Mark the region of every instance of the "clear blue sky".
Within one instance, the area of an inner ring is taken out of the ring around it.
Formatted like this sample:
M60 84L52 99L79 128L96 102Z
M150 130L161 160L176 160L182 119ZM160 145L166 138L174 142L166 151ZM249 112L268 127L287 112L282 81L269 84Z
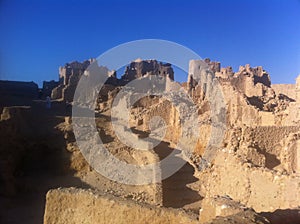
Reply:
M58 67L68 62L76 60L81 61L93 57L97 57L110 48L128 41L153 38L173 41L186 46L196 52L203 58L207 57L221 62L223 66L232 66L236 71L238 66L248 63L254 66L262 65L270 74L273 83L293 83L300 71L300 0L232 0L216 1L212 0L176 1L151 0L145 1L120 0L92 1L74 0L70 1L46 0L0 0L0 79L34 81L41 84L43 80L58 79Z

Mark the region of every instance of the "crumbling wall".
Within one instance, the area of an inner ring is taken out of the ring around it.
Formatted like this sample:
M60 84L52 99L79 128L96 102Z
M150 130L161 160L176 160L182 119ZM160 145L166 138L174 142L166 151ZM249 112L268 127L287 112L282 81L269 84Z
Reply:
M118 223L122 224L133 223L151 223L155 224L176 223L183 223L181 224L189 223L194 224L198 223L196 215L187 214L185 211L166 208L162 208L145 204L139 204L132 201L123 199L109 195L105 195L89 190L83 190L70 188L68 189L61 189L51 190L47 193L46 200L46 205L44 219L45 224L62 224L69 223L78 224L84 223L113 224Z
M18 106L31 105L32 100L38 98L38 86L36 83L32 82L12 81L8 81L0 80L0 113L5 106Z
M155 60L144 60L138 59L138 60L131 62L129 66L126 67L125 74L120 78L123 80L128 82L138 78L140 78L144 76L148 73L154 75L168 77L173 80L174 80L174 72L171 66L171 64L167 63L158 62Z
M54 172L61 173L65 173L65 167L67 167L68 160L65 156L60 134L56 132L54 127L61 122L61 118L55 117L51 118L47 115L46 108L40 106L43 105L34 105L35 107L24 106L4 107L1 117L0 124L0 137L1 141L0 148L0 194L11 195L18 193L22 187L18 186L20 174L21 172L25 177L28 173L41 172L45 172L49 173Z
M289 134L296 132L300 130L300 127L296 126L270 126L262 127L264 126L261 126L253 128L248 128L244 130L244 135L247 135L252 137L244 139L250 144L252 142L258 150L265 154L267 161L267 167L275 167L275 166L280 164L281 162L280 161L281 153L283 146L280 144L282 140L288 138Z
M92 168L92 163L83 155L78 146L73 131L72 120L70 117L66 117L64 122L59 124L56 128L60 131L65 140L65 148L69 156L69 169L74 171L76 176L77 176L82 180L100 191L112 191L112 194L126 198L132 198L133 200L146 202L150 204L158 205L162 205L163 196L162 195L162 184L159 182L146 185L128 185L124 183L120 183L110 180L109 177L103 175L95 170L96 163ZM111 123L103 117L99 117L95 119L99 133L99 135L106 150L119 160L127 163L141 166L156 163L160 160L158 156L152 149L146 150L140 150L132 148L124 144L116 137L114 132L113 132ZM153 176L157 176L158 171L153 171ZM134 175L136 179L141 177L138 175ZM128 172L128 176L133 175ZM111 172L115 172L112 168Z
M247 161L242 159L232 152L225 150L219 152L216 157L212 167L197 175L202 183L202 191L205 197L213 197L217 195L227 195L236 201L238 201L247 206L252 208L257 212L270 212L279 209L297 208L300 204L300 195L299 188L300 180L298 175L290 175L279 172L272 171L262 167L256 167Z
M67 63L63 66L59 67L59 85L55 88L53 88L52 93L51 95L52 99L62 99L69 102L73 101L73 99L75 91L77 84L84 72L93 61L94 63L94 59L90 59L85 61L81 63L76 61L75 62Z
M208 64L210 69L215 73L218 72L220 72L221 68L221 64L220 62L216 62L212 61L208 58L207 58L203 60L206 61L204 62Z
M283 94L287 96L292 99L296 99L296 93L295 88L296 90L296 85L294 84L273 84L272 83L271 88L275 91L276 95Z
M199 219L200 223L206 223L210 221L213 223L246 223L248 224L253 223L258 224L267 223L271 223L267 219L255 213L253 209L248 208L244 205L236 201L234 201L228 196L215 196L217 197L203 199L201 203L201 207L199 215Z
M289 173L296 173L300 174L300 134L299 132L297 133L293 133L289 134L289 136L282 140L280 146L281 146L280 155L280 162L281 160L283 170Z
M249 160L254 164L258 166L262 166L271 169L280 169L281 165L285 164L288 162L282 158L282 153L285 146L290 143L286 143L286 139L290 139L287 137L300 130L300 127L296 126L258 126L256 127L239 127L231 128L227 133L224 139L224 144L228 150L234 151L245 159Z
M2 81L1 79L0 84L0 91L1 97L8 95L9 96L16 96L24 98L28 97L29 98L33 99L37 98L38 94L38 86L36 83L32 82L12 81Z
M52 80L50 81L43 81L42 93L43 97L47 97L47 96L51 97L52 91L55 88L59 85L59 82Z
M168 100L160 99L162 100L158 103L149 107L144 111L142 112L143 120L143 130L148 132L149 128L149 123L152 117L158 116L162 118L166 123L167 128L166 133L165 140L171 142L176 143L180 134L180 129L181 131L179 120L179 116L178 112L171 102L167 101Z

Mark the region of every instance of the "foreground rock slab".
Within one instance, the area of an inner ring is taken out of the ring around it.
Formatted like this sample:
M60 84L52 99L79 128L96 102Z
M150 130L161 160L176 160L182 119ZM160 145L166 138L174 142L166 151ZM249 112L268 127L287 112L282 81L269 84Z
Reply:
M167 223L186 224L184 223L194 224L199 223L196 215L190 214L178 209L162 208L144 204L139 204L132 201L123 199L109 195L102 195L96 192L89 190L85 190L73 188L68 188L64 189L59 189L51 190L47 193L46 200L46 206L44 218L44 224L60 224L71 223L75 224L84 223L111 224L120 223L118 224L127 223L140 223L163 224Z

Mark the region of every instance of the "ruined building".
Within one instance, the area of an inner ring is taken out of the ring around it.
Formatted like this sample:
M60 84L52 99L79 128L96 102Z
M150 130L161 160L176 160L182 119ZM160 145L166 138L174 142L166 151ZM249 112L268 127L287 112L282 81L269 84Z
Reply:
M157 62L156 60L144 60L138 59L133 62L131 62L129 66L126 67L125 73L122 77L123 80L130 81L135 79L140 78L149 73L153 75L158 75L167 77L167 76L172 80L174 80L174 72L170 64L167 63L165 64L161 62Z
M51 98L54 99L61 99L61 98L69 102L73 101L73 95L74 95L77 84L84 72L88 67L94 60L95 59L89 59L91 60L87 60L82 63L75 61L70 63L66 63L65 66L59 67L59 85L52 91Z
M149 184L136 185L115 181L98 173L93 163L93 157L82 154L76 139L76 126L66 110L66 103L71 102L79 80L93 60L68 63L59 69L59 84L52 91L53 107L48 111L42 101L32 101L29 105L13 107L7 104L3 106L0 124L2 143L0 149L0 184L0 194L8 196L22 194L27 191L27 197L16 200L14 207L7 205L11 202L3 201L0 216L4 221L21 218L32 222L57 223L239 223L299 223L300 219L300 93L300 75L294 84L272 84L270 76L262 67L241 66L237 72L230 67L222 68L221 63L205 60L190 60L188 79L186 83L180 84L173 81L175 75L171 65L152 60L135 60L126 67L123 75L118 78L115 71L107 71L107 81L98 94L94 123L97 130L91 133L88 122L83 125L86 132L78 137L91 139L91 147L96 142L95 137L99 136L107 151L122 163L144 166L161 161L171 155L175 162L185 162L172 176ZM164 82L164 96L147 95L129 104L139 94L130 87L130 82L134 80L140 81L151 77L160 77ZM114 105L130 106L127 122L117 120L116 125L111 124L123 110L113 112ZM167 174L168 169L161 164L157 169L153 169L153 179ZM32 220L21 212L17 218L8 215L21 210L27 211ZM127 132L125 140L118 136L118 131ZM29 199L42 210L36 210L34 206L30 207ZM143 177L138 173L128 173L138 179ZM141 151L138 147L153 146L149 149ZM117 169L107 169L111 174L115 174ZM52 87L57 83L45 83ZM36 87L30 84L30 90ZM153 144L159 139L158 145ZM37 189L36 182L41 186Z

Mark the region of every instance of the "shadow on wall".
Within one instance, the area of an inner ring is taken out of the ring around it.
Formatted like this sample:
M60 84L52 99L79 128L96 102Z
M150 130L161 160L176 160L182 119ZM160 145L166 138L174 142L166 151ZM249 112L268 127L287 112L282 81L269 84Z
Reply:
M268 169L272 169L277 166L280 165L281 162L280 161L277 157L277 156L266 151L266 149L262 149L257 145L253 146L256 148L258 152L264 155L266 160L266 165L265 165Z
M68 187L75 186L83 188L90 187L79 179L73 176L74 171L70 166L71 153L66 150L66 142L63 132L59 131L56 127L64 121L64 117L60 117L52 116L51 112L44 107L44 104L38 103L26 111L21 108L13 108L10 110L19 110L19 115L7 120L0 122L0 137L1 141L0 152L0 223L43 223L45 199L46 192L50 189L60 187Z
M279 209L272 212L263 212L259 214L265 217L273 224L293 223L294 224L300 223L300 209L289 209L283 210Z
M194 177L194 167L188 163L184 163L186 164L174 174L162 181L162 186L163 206L167 207L180 208L186 205L191 204L198 201L202 199L198 192L191 189L186 185L198 181L198 179ZM177 155L181 151L176 149L169 147L169 143L165 142L161 142L158 146L156 146L154 150L158 155L161 161L167 156L175 149ZM176 159L183 160L177 156ZM164 174L164 170L162 170L162 175Z

